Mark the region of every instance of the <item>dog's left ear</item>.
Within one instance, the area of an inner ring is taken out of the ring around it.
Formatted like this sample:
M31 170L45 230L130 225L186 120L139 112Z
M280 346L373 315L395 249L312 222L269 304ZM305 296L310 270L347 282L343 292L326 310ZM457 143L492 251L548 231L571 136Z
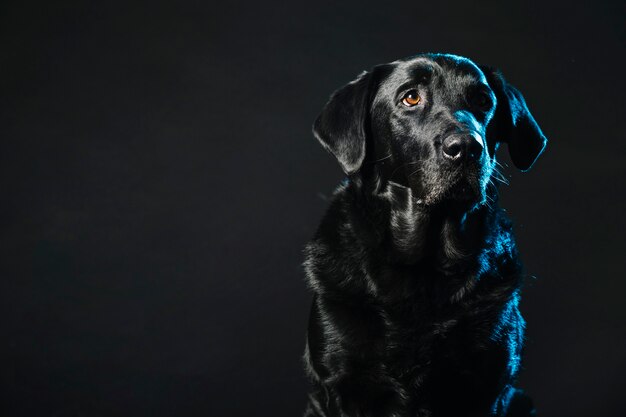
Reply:
M513 86L507 82L499 71L487 66L479 66L496 96L497 104L494 116L488 127L487 137L495 137L495 141L507 143L512 161L516 167L522 171L528 170L543 151L547 143L547 139L530 112L521 93Z
M359 170L365 157L366 149L366 123L369 111L369 93L372 75L368 72L363 72L354 80L345 86L334 92L313 125L313 133L326 150L336 157L344 172L349 175L353 174Z

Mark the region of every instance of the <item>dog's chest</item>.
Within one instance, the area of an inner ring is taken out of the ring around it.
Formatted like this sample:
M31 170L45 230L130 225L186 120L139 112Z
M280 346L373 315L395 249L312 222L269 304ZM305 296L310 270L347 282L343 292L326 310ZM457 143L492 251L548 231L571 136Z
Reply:
M397 292L387 300L377 307L380 319L377 348L375 352L378 361L385 363L387 367L395 376L405 378L421 378L423 371L432 368L433 361L445 356L445 352L453 352L459 358L471 355L471 350L477 341L489 339L494 324L483 318L497 314L498 305L493 303L479 303L486 296L472 285L467 285L467 290L462 300L453 300L453 295L458 292L457 285L446 285L442 280L451 278L432 274L428 276L422 276L420 281L413 280L413 285L405 284L403 290L407 292L401 298ZM402 282L402 277L396 273L396 283ZM457 282L465 282L465 278L455 277Z
M407 300L392 307L381 311L383 343L386 348L384 355L392 359L392 364L394 357L402 358L407 361L419 362L424 357L429 357L435 348L443 343L454 341L462 326L467 324L467 315L462 307L435 308L430 301L421 298L417 300Z

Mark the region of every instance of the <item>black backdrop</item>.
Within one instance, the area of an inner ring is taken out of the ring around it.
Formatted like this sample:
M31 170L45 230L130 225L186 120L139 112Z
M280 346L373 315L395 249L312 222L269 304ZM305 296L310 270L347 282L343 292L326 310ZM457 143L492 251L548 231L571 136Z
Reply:
M211 2L129 3L2 2L0 9L0 154L1 394L0 413L4 416L298 416L304 408L306 385L300 363L310 296L303 285L302 246L311 236L342 173L311 136L310 125L331 92L374 64L425 51L453 52L499 68L521 90L550 141L546 153L527 175L507 169L512 185L502 190L502 202L514 219L521 251L530 275L522 306L528 325L528 343L521 383L533 396L542 416L615 416L626 410L623 391L626 360L624 237L624 2L527 2L495 1L477 2L279 2Z

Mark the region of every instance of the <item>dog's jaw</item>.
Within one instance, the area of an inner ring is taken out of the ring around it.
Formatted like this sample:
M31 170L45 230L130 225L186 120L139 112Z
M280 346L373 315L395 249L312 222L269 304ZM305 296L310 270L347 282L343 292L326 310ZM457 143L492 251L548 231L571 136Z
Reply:
M472 211L489 202L491 191L489 186L492 182L493 168L496 160L485 158L485 162L472 167L466 167L449 170L445 170L434 164L424 163L425 167L419 175L408 177L407 186L411 189L413 198L423 207L428 208L454 207L468 211Z

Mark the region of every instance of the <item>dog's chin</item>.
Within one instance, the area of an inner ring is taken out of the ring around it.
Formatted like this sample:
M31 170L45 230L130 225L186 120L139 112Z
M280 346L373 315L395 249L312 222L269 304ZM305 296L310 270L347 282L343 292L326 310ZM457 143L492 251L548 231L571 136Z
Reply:
M463 178L443 186L440 184L429 188L426 193L422 193L421 201L424 206L435 208L441 208L464 212L472 211L482 205L486 202L486 188L480 181Z
M451 187L441 200L442 205L456 211L468 212L474 210L486 202L486 190L478 185L470 184L465 184L459 183Z

